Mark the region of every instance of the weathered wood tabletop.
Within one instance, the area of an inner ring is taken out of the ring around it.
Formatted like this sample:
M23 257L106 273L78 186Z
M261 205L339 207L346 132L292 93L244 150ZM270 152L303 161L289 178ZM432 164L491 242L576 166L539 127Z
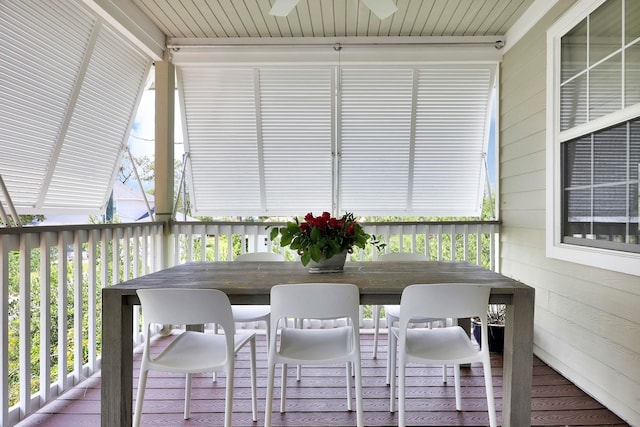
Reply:
M534 289L517 281L467 262L453 261L408 261L404 262L349 262L342 273L312 274L298 262L202 262L188 263L137 278L103 289L102 418L102 427L130 426L132 418L133 352L132 321L134 305L139 303L136 293L137 289L164 287L212 288L223 290L229 297L232 304L269 304L270 288L277 284L302 283L352 283L360 287L361 304L398 304L403 290L407 285L419 283L478 283L492 287L490 302L507 304L503 377L502 426L525 426L530 424L531 385L533 334Z

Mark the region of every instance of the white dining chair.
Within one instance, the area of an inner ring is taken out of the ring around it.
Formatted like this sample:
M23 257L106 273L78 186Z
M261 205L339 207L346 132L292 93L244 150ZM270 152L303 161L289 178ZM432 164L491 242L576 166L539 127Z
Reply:
M232 311L234 320L239 323L248 322L255 322L264 321L266 324L266 342L269 343L270 319L271 309L269 305L232 305ZM235 259L235 262L284 262L284 258L281 254L270 252L252 252L238 255Z
M389 253L381 254L378 258L378 262L419 261L430 261L426 255L412 252L400 252L398 253ZM388 329L395 324L399 319L400 305L384 305L385 316ZM390 384L392 372L391 373L390 362L391 352L395 350L396 343L390 332L387 335L387 354L386 377L386 385ZM373 357L377 359L377 353L379 330L380 306L377 305L373 307L374 317L374 332ZM440 319L428 317L418 317L412 320L412 323L427 323L430 327L437 323L443 326L446 325L446 319ZM446 365L443 365L442 379L443 383L447 383L447 378Z
M428 261L429 259L423 254L411 252L394 252L390 253L385 253L378 255L377 262L411 261ZM373 354L373 358L377 359L377 353L379 337L379 329L381 306L375 304L372 308L373 314L374 333ZM393 307L396 307L395 311L397 311L397 305L395 306L385 305L385 313L388 313L387 307L390 307L393 311Z
M229 299L222 291L214 289L163 288L165 289L142 289L137 291L142 307L144 329L144 346L133 423L133 427L138 427L140 424L148 372L151 370L186 373L185 388L184 419L190 419L191 383L193 373L200 373L220 371L226 373L226 388L224 426L231 427L234 380L234 367L235 355L245 344L250 344L252 412L253 421L257 421L257 398L256 391L255 332L236 332ZM212 322L221 325L225 334L217 334L187 330L178 335L166 348L156 355L152 355L150 349L151 326L155 324L198 325Z
M281 383L280 412L284 414L286 407L287 364L333 364L342 362L346 363L347 409L352 410L352 368L355 379L357 427L363 427L362 388L359 325L359 288L351 284L329 283L305 283L299 284L275 285L271 291L271 310L272 314L271 337L269 348L265 418L265 427L271 427L275 368L278 363L283 364ZM286 326L286 318L315 319L325 320L334 319L346 319L340 327L324 329L302 329Z
M461 411L460 374L460 364L480 362L483 367L490 427L497 426L489 351L487 339L487 308L491 287L486 285L468 284L417 284L405 287L401 298L399 327L393 327L390 332L398 341L398 354L396 359L396 351L392 352L391 363L392 372L396 371L396 362L398 366L398 427L404 427L406 422L405 412L406 390L406 364L411 363L454 365L455 400L456 410ZM469 335L458 325L440 328L408 328L412 318L424 316L463 318L477 317L481 320L482 336L481 350L473 343ZM395 394L395 374L391 379L390 409L394 412Z

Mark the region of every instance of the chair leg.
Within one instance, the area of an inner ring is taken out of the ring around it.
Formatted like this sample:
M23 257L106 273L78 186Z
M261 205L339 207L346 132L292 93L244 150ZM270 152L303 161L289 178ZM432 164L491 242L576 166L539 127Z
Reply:
M392 347L390 342L390 348L394 348L389 354L389 358L387 364L387 369L389 378L390 390L390 411L391 413L395 412L396 388L396 375L397 353L395 344L396 340L395 336L391 333L389 336L390 341L394 344ZM394 373L391 375L390 373Z
M213 326L214 331L213 333L217 335L219 331L219 328L217 323L214 323ZM212 380L214 383L217 382L217 373L215 370L212 374Z
M274 381L275 369L275 364L273 364L269 361L267 373L267 385L265 403L265 420L264 427L271 427L272 414Z
M378 340L379 336L379 329L380 311L380 307L381 306L377 305L372 306L373 320L374 331L373 352L373 359L377 359Z
M347 409L348 411L352 411L352 392L351 387L352 389L351 372L351 362L347 362L346 365L346 376L347 398Z
M363 401L362 390L362 379L361 364L360 359L356 359L352 364L355 374L356 403L357 421L357 427L364 427Z
M458 411L462 411L461 406L460 373L460 366L461 365L457 364L453 366L454 370L454 382L455 392L456 410Z
M250 341L251 365L251 386L252 408L252 419L255 423L257 420L257 394L256 387L257 389L256 368L256 346L255 337Z
M495 405L493 387L491 369L490 364L490 360L483 362L483 366L485 381L485 385L487 398L487 402L489 415L489 419L490 427L496 427L497 425Z
M444 384L447 384L447 365L443 365L442 368L443 368L442 375L442 380Z
M296 328L300 329L304 329L304 319L298 318L296 318L295 321ZM301 378L302 372L302 367L301 365L297 365L296 377L296 381L300 382Z
M286 403L286 395L287 373L288 375L287 368L287 364L283 363L282 368L281 390L280 412L283 413L287 411L285 411Z
M390 367L390 362L392 355L397 351L396 346L396 340L395 336L391 330L392 322L392 318L391 320L388 315L386 318L388 331L387 338L387 353L386 376L386 384L389 386L392 374ZM395 375L395 372L392 373Z
M399 380L398 389L398 427L405 427L406 423L405 416L405 398L406 368L406 364L402 355L398 368L398 376Z
M192 374L188 372L185 376L185 386L184 409L184 414L183 418L186 420L190 418L190 404L191 400L192 380Z
M148 373L148 371L144 366L141 367L137 394L136 401L136 405L133 420L132 427L139 427L141 418L144 397Z
M227 373L226 378L225 408L224 425L226 427L232 427L232 411L233 401L234 379L234 366L232 365Z

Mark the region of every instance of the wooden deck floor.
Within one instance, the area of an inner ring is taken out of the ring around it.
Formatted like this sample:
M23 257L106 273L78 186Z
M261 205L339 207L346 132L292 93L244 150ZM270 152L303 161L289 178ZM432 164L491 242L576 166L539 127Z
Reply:
M463 412L456 412L452 376L449 385L442 385L440 367L417 367L407 369L407 424L415 426L486 426L488 422L481 367L473 366L462 371ZM304 367L302 382L296 383L294 370L290 372L287 400L287 413L279 414L279 374L276 378L273 426L355 426L355 413L348 412L345 405L344 366L330 367ZM224 376L213 384L210 375L198 375L193 382L191 418L183 421L184 376L150 372L142 419L143 426L222 426L224 411ZM534 357L531 426L626 426L627 424L538 359ZM43 426L86 427L100 425L100 376L94 376L22 422L19 427ZM385 385L386 339L382 336L378 359L371 358L373 334L362 334L363 386L365 421L366 426L397 426L397 415L389 413L389 388ZM258 423L251 422L248 352L244 350L238 355L233 421L234 426L262 427L264 420L266 373L266 345L264 335L258 335ZM501 419L502 373L502 357L496 354L492 358L493 375L499 423ZM159 348L167 344L171 337L157 339L155 345ZM140 354L135 354L135 369L139 366ZM137 370L133 381L137 386Z

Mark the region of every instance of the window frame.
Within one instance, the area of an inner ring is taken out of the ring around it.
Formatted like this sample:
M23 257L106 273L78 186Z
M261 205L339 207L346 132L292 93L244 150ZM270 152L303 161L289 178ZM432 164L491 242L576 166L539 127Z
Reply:
M560 116L561 48L561 38L590 14L604 4L608 0L581 0L555 22L547 31L547 90L546 171L547 202L546 213L546 253L547 257L634 275L640 275L640 254L623 251L571 244L562 242L562 196L563 192L562 181L562 142L572 140L640 117L640 104L635 104L569 129L561 131Z

